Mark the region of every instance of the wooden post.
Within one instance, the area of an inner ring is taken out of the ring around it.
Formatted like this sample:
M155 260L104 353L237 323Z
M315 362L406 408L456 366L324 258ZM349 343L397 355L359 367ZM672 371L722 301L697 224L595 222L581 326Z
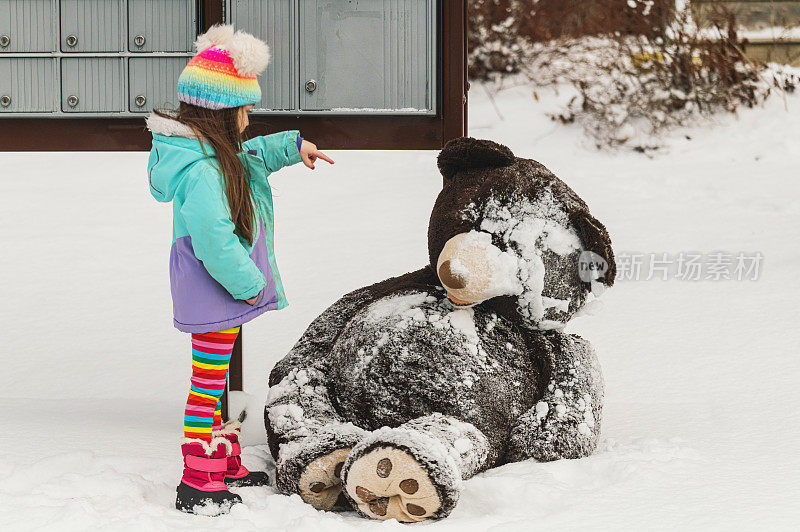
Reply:
M215 23L225 23L225 4L224 0L201 0L200 3L198 15L198 33L203 33L209 29Z
M440 64L438 69L439 83L439 101L442 120L442 146L449 140L467 135L467 95L468 87L467 72L468 28L467 1L440 0L439 5L440 10L438 34L439 58Z
M242 349L242 343L243 325L235 341L229 365L228 377L225 390L223 393L221 409L222 419L225 421L229 420L228 405L228 391L243 391L243 372Z

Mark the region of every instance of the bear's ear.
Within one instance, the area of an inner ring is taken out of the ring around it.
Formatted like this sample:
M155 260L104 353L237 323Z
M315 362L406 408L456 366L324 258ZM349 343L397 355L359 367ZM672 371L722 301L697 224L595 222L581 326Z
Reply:
M577 229L581 240L587 250L594 252L601 256L606 262L608 266L608 270L602 278L601 282L609 287L613 285L616 277L616 267L615 256L611 244L611 240L606 227L586 210L580 210L570 214L569 219Z
M509 166L514 163L515 157L511 150L507 147L489 140L477 139L469 137L460 137L448 142L438 156L437 163L441 173L446 180L451 179L459 169Z

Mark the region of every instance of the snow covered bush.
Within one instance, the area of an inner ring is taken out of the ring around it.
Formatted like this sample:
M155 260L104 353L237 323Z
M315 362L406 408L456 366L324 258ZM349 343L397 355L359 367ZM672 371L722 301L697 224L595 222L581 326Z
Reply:
M586 0L579 2L565 2L561 0L469 0L469 74L471 78L485 80L494 78L501 74L516 73L524 70L526 61L532 56L534 43L549 41L558 38L600 34L615 30L625 34L651 35L662 30L666 14L671 8L671 0L649 0L629 6L627 0Z
M536 3L517 0L469 0L469 54L468 58L469 76L476 79L488 79L499 73L518 73L523 66L531 44L531 39L520 26L520 21L528 20L532 16L530 4ZM529 13L522 12L526 6Z
M666 129L686 124L695 117L707 116L720 111L735 112L741 107L752 107L761 103L775 91L793 91L798 79L787 69L755 63L744 55L744 41L738 36L735 16L720 2L706 2L702 27L694 22L691 9L681 2L669 11L669 22L660 27L652 22L654 0L627 0L623 10L628 16L625 28L642 28L642 31L597 31L597 24L584 26L590 36L576 37L568 36L544 42L512 43L512 35L505 35L505 46L496 46L498 55L518 53L512 63L506 63L508 70L521 72L537 86L564 84L573 86L576 94L562 110L552 113L552 118L566 123L579 122L599 147L633 145L635 149L644 150L659 146L657 135ZM517 22L507 21L503 26L511 32Z
M731 15L715 20L710 28L700 29L693 22L688 8L676 10L675 18L662 35L656 37L612 35L576 41L563 41L546 45L529 65L529 73L534 80L545 81L561 80L571 83L579 93L569 103L565 112L553 116L567 123L578 119L596 140L598 146L623 144L642 133L653 135L668 127L686 124L692 117L722 111L734 112L741 106L752 107L764 101L776 89L794 89L794 76L774 68L768 69L749 60L743 53L743 44L737 35L734 19Z

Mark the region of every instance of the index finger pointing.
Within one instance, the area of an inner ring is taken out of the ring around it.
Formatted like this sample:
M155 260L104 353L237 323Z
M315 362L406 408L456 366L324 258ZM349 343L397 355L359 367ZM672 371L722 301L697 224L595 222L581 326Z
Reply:
M331 164L334 164L334 161L327 156L323 153L319 151L316 151L315 155L325 161Z

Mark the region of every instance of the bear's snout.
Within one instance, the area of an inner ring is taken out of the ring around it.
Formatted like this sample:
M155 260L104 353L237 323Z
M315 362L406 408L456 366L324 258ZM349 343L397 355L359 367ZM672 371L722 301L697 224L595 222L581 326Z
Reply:
M438 258L436 271L450 301L457 307L469 307L496 296L518 294L522 292L522 287L518 279L519 260L512 254L501 250L492 244L492 238L489 233L474 230L455 235L446 242Z
M440 281L447 292L448 297L455 306L462 307L470 307L494 296L493 283L495 266L491 258L494 253L492 248L490 235L483 233L473 231L455 235L446 242L437 261L437 273Z

